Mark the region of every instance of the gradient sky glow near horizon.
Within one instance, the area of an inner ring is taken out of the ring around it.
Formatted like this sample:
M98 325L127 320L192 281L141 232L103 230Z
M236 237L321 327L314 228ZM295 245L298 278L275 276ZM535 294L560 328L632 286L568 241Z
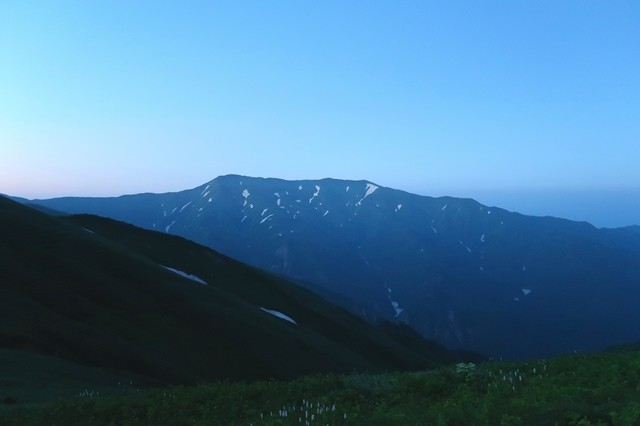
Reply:
M464 196L526 213L561 215L605 226L640 224L640 3L616 1L457 2L401 1L306 2L288 1L155 2L11 1L0 2L0 193L36 198L70 195L97 196L144 192L169 192L193 187L228 173L289 179L341 178L370 180L379 184L421 194ZM627 216L608 221L602 201L625 206ZM601 221L591 214L588 206L602 206ZM560 194L584 194L583 204Z

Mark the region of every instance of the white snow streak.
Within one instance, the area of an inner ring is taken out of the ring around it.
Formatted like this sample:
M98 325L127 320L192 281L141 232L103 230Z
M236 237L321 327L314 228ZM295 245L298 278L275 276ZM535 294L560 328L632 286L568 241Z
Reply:
M359 206L360 206L363 200L374 193L379 187L373 184L369 184L369 182L366 186L366 191L364 197L354 205Z
M268 210L268 208L266 208L262 211L261 216L265 216L264 215Z
M399 303L398 302L391 299L392 290L391 289L387 287L388 295L390 303L391 301L392 306L396 313L395 317L397 318L401 313L403 310L403 309L399 307Z
M168 233L169 233L170 228L177 222L175 221L172 222L172 223L165 227L165 232Z
M485 241L485 234L483 233L480 239L480 241L484 243Z
M522 291L524 296L526 296L530 294L531 293L531 289L527 289L523 288L521 289Z
M269 215L260 221L260 224L264 223L267 220L271 218L274 214L271 214Z
M403 309L401 308L399 308L399 306L398 302L394 301L391 301L393 307L396 313L395 317L397 317L402 313Z
M315 185L316 190L310 199L309 198L309 202L310 204L313 200L315 198L319 195L320 189L321 188L317 185Z
M182 271L172 268L166 266L160 265L161 266L166 269L171 271L183 277L201 284L207 285L207 282L198 277L198 276L186 273L187 272Z
M325 213L323 215L323 217L327 215L329 212L329 210L325 211Z
M286 321L287 321L295 325L297 325L296 321L290 317L278 311L269 309L262 307L260 307L260 309L267 313L268 313Z

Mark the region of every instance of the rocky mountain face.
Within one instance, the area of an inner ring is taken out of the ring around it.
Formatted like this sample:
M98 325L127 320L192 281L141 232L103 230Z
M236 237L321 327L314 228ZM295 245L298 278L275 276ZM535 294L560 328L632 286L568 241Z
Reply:
M67 198L32 201L48 208L71 213L92 213L191 239L241 261L286 276L365 316L408 323L424 336L454 348L472 349L493 357L521 357L546 356L562 352L587 351L640 338L640 315L636 314L640 299L640 233L636 227L608 230L562 219L526 216L483 205L469 199L424 197L376 185L370 182L327 179L312 181L289 181L229 175L220 177L195 189L175 193L130 195L116 198Z

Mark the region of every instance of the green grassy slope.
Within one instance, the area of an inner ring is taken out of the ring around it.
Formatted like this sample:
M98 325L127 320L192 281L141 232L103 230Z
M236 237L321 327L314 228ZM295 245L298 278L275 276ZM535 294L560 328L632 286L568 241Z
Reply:
M96 380L108 388L126 380L140 384L196 383L218 379L288 378L315 372L375 371L427 367L448 358L447 352L437 347L431 354L409 349L366 323L329 304L318 297L287 282L224 257L210 250L182 239L140 230L111 221L89 217L69 219L50 216L0 197L0 377L14 379L2 383L4 392L24 386L56 388L57 383L73 383L76 388ZM199 276L211 285L202 285L165 269L161 264ZM298 321L295 325L262 311L261 306L283 312ZM38 379L27 373L35 355L45 373ZM75 371L63 377L52 373L61 365ZM20 363L19 353L27 354ZM25 400L39 400L36 395Z
M195 387L182 387L145 392L124 397L97 398L88 396L75 400L29 408L0 407L0 423L7 425L41 424L90 425L122 424L187 425L436 425L575 425L639 425L640 418L640 353L630 351L584 356L570 356L525 363L492 363L446 367L426 372L370 375L326 376L311 376L287 382L216 383Z

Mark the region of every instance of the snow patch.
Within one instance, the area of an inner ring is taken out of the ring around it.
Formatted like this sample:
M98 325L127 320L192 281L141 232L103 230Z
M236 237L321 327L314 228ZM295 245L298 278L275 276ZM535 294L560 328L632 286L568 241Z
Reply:
M315 197L316 198L319 194L320 190L320 187L317 185L315 185L316 190L313 194L311 198L309 199L309 203L311 203Z
M398 302L394 301L391 301L393 307L396 313L395 317L397 318L402 312L403 310L404 309L400 308Z
M246 214L242 219L241 222L241 223L245 221L247 218Z
M521 289L522 291L524 296L526 296L530 294L531 293L531 289L527 289L523 288Z
M165 227L165 232L168 233L171 228L176 222L177 221L173 221L172 223Z
M485 234L483 233L480 239L480 240L483 244L485 241Z
M302 185L299 185L298 190L302 190Z
M262 211L261 216L265 216L264 215L268 210L268 208L266 208Z
M95 232L87 228L82 228L87 232L88 232L92 234L95 234Z
M242 195L245 199L250 196L249 190L245 189L242 191Z
M186 273L186 272L172 268L166 266L160 265L161 266L166 269L171 271L183 277L198 283L202 284L207 285L207 282L195 275Z
M208 201L210 204L212 202L212 198L209 198Z
M204 194L209 189L210 185L207 185L201 193L202 194ZM206 197L206 195L203 196Z
M387 289L389 300L392 306L396 313L395 317L397 318L401 313L402 313L403 309L399 307L399 303L396 301L392 300L391 296L392 292L392 290L391 289L387 287L386 289Z
M267 220L271 218L274 214L271 214L269 215L260 221L260 224L264 223Z
M398 204L396 207L395 211L397 212L398 211L402 208L402 204Z
M187 203L183 206L182 207L179 212L181 213L184 209L192 203L191 201Z
M436 235L438 232L434 226L432 225L431 224L431 228Z
M323 215L323 217L327 215L329 212L329 210L325 211L325 213Z
M346 186L346 192L349 192L350 186Z
M364 197L354 205L359 206L360 206L363 200L374 193L379 187L373 184L367 183L366 187L366 191Z
M289 322L297 326L297 322L295 320L279 311L269 309L262 307L260 307L261 310L272 315Z
M447 208L448 204L446 204L442 207L441 211L443 211Z

